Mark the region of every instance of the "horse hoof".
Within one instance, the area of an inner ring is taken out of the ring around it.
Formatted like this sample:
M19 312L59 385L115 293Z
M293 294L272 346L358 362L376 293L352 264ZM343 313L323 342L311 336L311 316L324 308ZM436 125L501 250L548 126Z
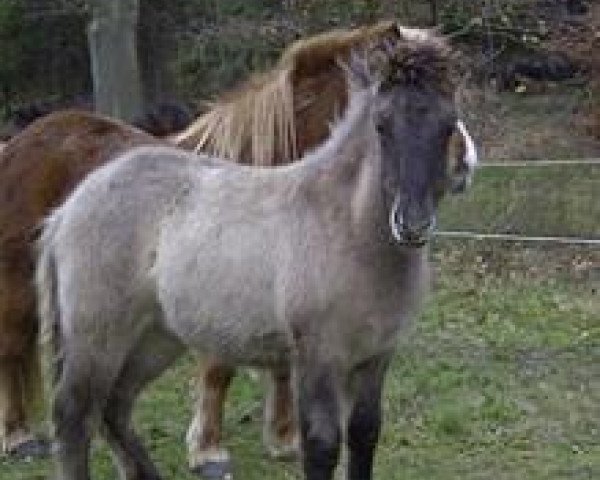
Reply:
M231 462L227 460L222 461L208 461L200 465L198 465L192 468L193 473L207 480L232 480L233 476L231 470Z
M267 448L268 454L270 458L277 461L290 462L294 461L298 459L300 453L298 448L293 445L288 446L272 447Z
M296 461L300 456L300 441L298 436L294 435L293 437L280 440L275 442L268 438L265 441L265 446L269 457L274 460L281 461Z
M49 441L42 439L30 439L13 447L7 452L9 456L18 459L44 458L49 456L51 452L51 445Z

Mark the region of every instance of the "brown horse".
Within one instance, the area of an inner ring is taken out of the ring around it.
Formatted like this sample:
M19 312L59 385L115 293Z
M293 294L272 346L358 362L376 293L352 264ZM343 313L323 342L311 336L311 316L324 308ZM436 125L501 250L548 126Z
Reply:
M136 145L157 143L156 139L124 124L83 112L66 111L42 118L6 144L0 155L0 402L0 425L3 451L26 455L41 453L44 446L33 437L28 425L29 407L33 407L40 388L36 335L37 325L32 284L33 266L33 253L30 247L40 220L70 192L84 175L116 153Z
M123 124L81 112L53 114L36 122L9 142L0 156L0 425L4 451L24 454L35 453L41 447L29 430L27 408L32 405L38 385L38 364L35 339L36 330L35 311L33 304L31 242L40 219L59 203L88 172L119 152L138 144L157 143L156 139ZM354 48L367 48L386 39L401 39L412 34L391 22L383 22L370 27L330 32L297 42L287 49L274 69L252 78L241 88L217 101L210 111L172 141L184 148L203 150L243 163L261 165L291 162L328 137L330 124L344 111L347 101L344 73L338 64ZM229 455L219 447L222 402L234 372L233 368L216 360L202 365L197 376L198 390L196 416L188 435L191 467L208 474L216 464L218 471ZM267 423L265 431L272 453L286 452L295 447L296 432L287 372L279 371L273 374L276 381L266 408Z

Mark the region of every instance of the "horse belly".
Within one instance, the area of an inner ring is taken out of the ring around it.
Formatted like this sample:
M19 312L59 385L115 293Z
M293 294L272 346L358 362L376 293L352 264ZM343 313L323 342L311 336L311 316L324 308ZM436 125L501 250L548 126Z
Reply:
M216 356L231 363L258 366L280 365L288 362L289 352L288 333L278 324L271 311L254 299L249 298L241 291L209 292L204 296L203 289L199 288L197 296L186 298L180 295L170 308L165 307L165 315L168 325L187 346L202 353ZM198 301L205 297L205 301Z

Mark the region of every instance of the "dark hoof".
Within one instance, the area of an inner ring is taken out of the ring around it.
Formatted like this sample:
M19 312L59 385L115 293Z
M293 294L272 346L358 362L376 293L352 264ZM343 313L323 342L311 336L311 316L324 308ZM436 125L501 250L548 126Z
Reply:
M49 456L51 453L51 446L50 442L44 439L31 439L20 444L8 451L8 455L14 458L19 459L44 458Z
M207 480L232 480L233 478L231 466L231 462L226 460L224 461L209 461L201 465L192 468L193 473Z

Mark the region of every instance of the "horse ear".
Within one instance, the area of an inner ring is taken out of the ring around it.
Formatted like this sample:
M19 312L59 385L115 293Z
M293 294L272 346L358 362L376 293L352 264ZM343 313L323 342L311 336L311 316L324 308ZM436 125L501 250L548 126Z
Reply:
M360 54L352 50L349 57L348 62L338 61L338 63L346 73L350 86L357 89L364 89L370 86L373 82L373 80L366 57L364 53Z
M449 164L451 187L453 193L463 192L470 185L475 167L478 161L478 156L475 144L466 127L462 121L458 120L456 124L456 129L451 138L449 152Z

